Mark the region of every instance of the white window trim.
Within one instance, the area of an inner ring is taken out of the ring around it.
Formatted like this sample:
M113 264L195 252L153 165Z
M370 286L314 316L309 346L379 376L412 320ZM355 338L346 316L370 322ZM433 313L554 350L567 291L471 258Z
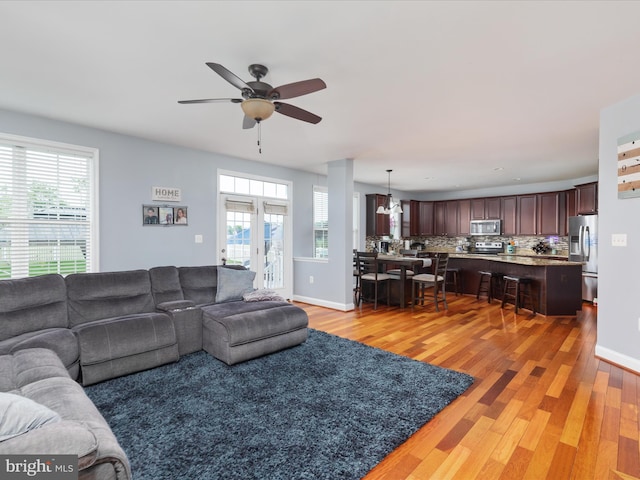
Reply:
M63 150L68 152L91 156L92 160L91 179L93 188L89 200L89 205L92 220L90 224L90 230L89 237L91 245L91 256L87 263L87 272L100 272L100 260L99 227L100 223L99 212L99 149L91 147L87 147L41 139L4 133L0 133L0 142L12 143L27 147L41 148L48 148L59 151Z

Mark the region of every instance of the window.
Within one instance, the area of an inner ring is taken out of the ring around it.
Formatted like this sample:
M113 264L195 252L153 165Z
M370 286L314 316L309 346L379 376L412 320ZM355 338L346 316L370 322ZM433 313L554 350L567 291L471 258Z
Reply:
M288 185L280 183L272 182L256 179L234 176L233 175L219 174L220 192L240 194L263 197L269 197L281 199L288 199Z
M97 150L0 134L0 278L16 278L53 273L66 274L80 272L91 272L97 269L97 246L93 239L97 237L96 181L98 156Z
M328 258L328 192L326 187L313 186L313 235L314 240L313 258Z

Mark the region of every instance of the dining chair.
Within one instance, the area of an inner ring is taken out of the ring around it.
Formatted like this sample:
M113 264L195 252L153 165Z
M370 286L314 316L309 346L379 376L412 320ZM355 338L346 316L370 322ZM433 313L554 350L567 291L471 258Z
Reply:
M374 310L377 310L380 285L386 285L386 293L387 305L390 305L389 285L390 275L379 271L379 264L377 258L377 252L357 252L357 268L359 272L360 285L358 295L358 305L360 305L364 299L364 285L367 283L373 285L374 295Z
M445 310L448 309L446 298L446 274L449 257L449 253L437 253L435 256L435 261L433 273L423 273L412 276L412 288L411 292L412 298L412 311L418 302L424 306L426 299L426 290L433 287L433 292L432 301L435 305L435 310L439 311L438 303L442 300Z

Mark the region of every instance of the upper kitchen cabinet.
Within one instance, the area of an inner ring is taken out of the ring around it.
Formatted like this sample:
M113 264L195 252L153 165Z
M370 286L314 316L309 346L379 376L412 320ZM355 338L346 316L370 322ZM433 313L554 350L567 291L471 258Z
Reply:
M501 197L490 197L488 198L479 198L471 200L471 220L497 219L501 219Z
M501 197L491 197L485 199L485 219L500 219L502 211L501 204Z
M458 200L453 200L451 201L440 201L434 203L434 215L435 219L434 226L434 235L457 235L458 231Z
M470 235L470 222L472 215L472 206L473 200L458 200L458 208L457 217L458 221L457 232L458 235Z
M384 206L387 196L382 194L366 194L366 236L388 236L390 233L390 216L385 214L377 214L376 212L379 206Z
M434 202L428 201L402 200L401 205L403 210L402 219L402 237L405 238L417 236L428 236L433 235L434 229Z
M517 196L517 217L516 231L518 235L566 235L566 211L565 196L564 192L551 192L546 193Z
M598 183L590 183L588 184L580 185L576 186L576 206L577 214L595 214L598 210L597 206L598 206Z
M470 214L471 214L470 220L482 220L486 218L485 213L485 198L479 198L470 200L471 204L471 210Z
M521 195L517 196L517 216L516 233L519 235L537 235L537 195L532 194L530 195Z
M419 235L423 236L432 235L434 234L434 201L419 201L419 227L420 231Z
M517 235L517 196L500 197L502 217L502 231L503 235Z
M564 192L550 192L537 195L538 205L538 218L537 235L559 235L563 236L567 234L566 209L565 199L566 199Z
M403 211L402 216L402 225L401 234L403 238L406 238L420 235L420 202L412 200L401 200L401 207Z

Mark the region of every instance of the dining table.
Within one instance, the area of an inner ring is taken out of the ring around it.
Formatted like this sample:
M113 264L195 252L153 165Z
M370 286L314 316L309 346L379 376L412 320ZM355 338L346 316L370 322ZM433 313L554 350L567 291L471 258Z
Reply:
M417 257L407 257L399 255L385 254L378 254L377 259L378 263L384 266L384 271L390 266L400 269L400 308L406 308L405 290L405 286L407 278L407 269L413 270L417 267L422 267L424 268L432 266L432 259L427 257L423 258Z

